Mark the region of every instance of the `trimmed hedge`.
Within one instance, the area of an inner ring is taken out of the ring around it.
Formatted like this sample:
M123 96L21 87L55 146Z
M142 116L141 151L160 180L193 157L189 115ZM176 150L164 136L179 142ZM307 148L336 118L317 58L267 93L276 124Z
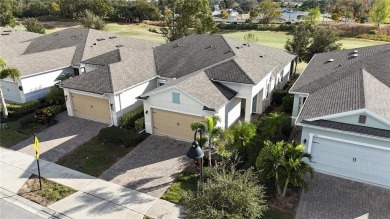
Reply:
M141 135L131 130L126 129L115 126L105 128L101 129L98 135L99 140L105 142L116 143L125 145L127 147L135 146L141 139Z
M143 117L138 119L134 122L134 127L136 132L138 133L145 129L145 118Z
M37 109L43 106L42 105L39 100L34 100L24 103L20 104L12 103L6 103L6 104L8 111L10 117L19 118L24 116L33 112Z
M293 95L286 95L283 99L282 103L283 105L283 111L287 113L291 113L293 109L294 97Z
M280 104L282 104L283 98L287 95L287 91L279 89L278 89L274 90L274 91L272 95L272 98L275 103L279 105Z
M135 121L143 117L144 115L144 111L143 106L140 107L122 116L120 120L120 127L123 128L130 129L134 129L135 123Z

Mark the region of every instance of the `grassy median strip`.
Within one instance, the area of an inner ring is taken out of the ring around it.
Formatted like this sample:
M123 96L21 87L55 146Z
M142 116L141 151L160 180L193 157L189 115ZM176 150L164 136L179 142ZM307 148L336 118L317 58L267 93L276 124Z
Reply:
M116 143L102 142L96 137L91 139L91 140L80 146L70 153L66 155L56 162L58 164L84 173L90 175L97 177L123 157L133 149L136 147L126 147L122 145Z
M21 188L18 192L18 196L19 195L27 199L37 203L43 206L47 206L60 200L76 192L76 190L47 179L42 178L42 190L40 190L39 181L38 176L32 175Z

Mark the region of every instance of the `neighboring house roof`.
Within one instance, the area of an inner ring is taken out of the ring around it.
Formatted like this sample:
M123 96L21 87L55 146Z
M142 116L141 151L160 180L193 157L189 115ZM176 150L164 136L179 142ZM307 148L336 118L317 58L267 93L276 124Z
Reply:
M386 130L382 129L368 127L364 126L349 124L331 121L323 120L317 120L315 121L303 121L302 123L310 125L319 126L327 128L335 129L343 131L352 132L363 134L376 136L379 137L390 138L390 130Z
M390 44L367 47L356 49L317 54L313 57L308 66L291 89L290 92L305 93L309 94L297 121L300 122L308 119L366 108L382 117L390 120ZM328 60L333 59L333 61Z
M62 82L61 86L67 88L100 94L109 93L115 93L131 87L156 77L152 48L141 50L132 50L128 48L121 48L96 57L86 61L95 64L102 64L105 65L93 71L85 73ZM100 79L99 77L104 77L104 79Z
M202 35L194 34L155 48L154 51L156 62L157 76L169 78L179 78L197 71L205 71L209 77L219 81L227 81L239 83L256 84L260 82L267 74L271 73L275 74L279 72L296 57L296 56L285 51L257 44L252 44L239 40L232 39L219 35Z
M169 88L176 88L180 90L194 98L207 107L208 109L217 111L221 108L227 103L234 97L236 96L237 92L225 86L218 82L211 81L208 77L206 73L202 71L203 72L198 72L173 80L169 80L166 84L155 89L141 96L143 98L154 94L160 92L158 91L166 90Z
M61 84L62 87L79 90L87 92L95 93L100 94L109 93L113 93L113 89L111 81L110 68L107 66L103 66L101 67L96 69L90 72L82 74L73 78L63 81Z

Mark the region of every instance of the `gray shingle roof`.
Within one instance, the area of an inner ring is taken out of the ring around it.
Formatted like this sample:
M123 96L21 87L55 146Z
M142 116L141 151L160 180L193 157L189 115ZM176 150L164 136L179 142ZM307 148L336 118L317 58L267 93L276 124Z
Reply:
M174 41L160 46L154 49L157 74L162 77L173 78L179 78L186 75L205 68L225 60L234 56L234 54L231 49L222 36L218 35L200 35L194 34Z
M234 60L230 60L225 62L205 70L205 71L209 78L220 81L225 81L241 83L250 84L254 84L254 83L250 77L242 70Z
M390 119L390 44L384 45L361 48L357 49L358 53L358 57L353 57L354 50L349 50L319 54L315 55L307 68L302 74L289 92L310 93L297 120L299 122L303 120L339 113L365 108L385 118ZM338 57L332 62L327 62L331 57Z
M317 126L323 127L340 130L350 132L360 133L379 137L390 138L390 130L386 130L382 129L374 128L363 126L349 124L330 121L324 120L317 120L315 121L303 121L304 124L312 125Z
M106 54L99 55L95 57L82 61L82 62L86 64L103 65L108 65L117 62L121 61L120 52L119 54L119 49L117 49L110 52L104 53Z
M153 94L171 87L175 87L180 90L188 94L192 97L198 100L205 105L208 109L218 110L222 107L234 97L236 96L237 92L217 82L214 82L209 79L205 72L198 72L173 80L169 80L166 84L155 89L149 92L142 95L141 97L145 97L153 95Z
M28 47L23 54L30 54L43 52L72 47L76 47L76 51L71 54L73 58L72 65L78 65L82 59L84 47L86 42L89 31L89 29L81 28L67 28L67 29L49 34L41 36L32 40Z
M109 93L113 93L113 89L111 81L111 75L109 66L101 66L93 71L86 73L80 75L69 79L64 81L61 83L62 87L88 92L99 94Z
M62 84L62 87L85 91L102 94L105 93L115 93L151 79L155 77L156 73L154 65L153 54L152 48L140 51L136 50L131 50L127 48L120 48L115 51L122 61L108 64L103 68L98 68L97 70L82 74L68 80ZM113 53L113 52L109 52L101 56L106 57ZM99 58L91 58L99 62L103 59ZM97 79L97 77L104 77L104 79ZM89 86L85 86L87 82Z

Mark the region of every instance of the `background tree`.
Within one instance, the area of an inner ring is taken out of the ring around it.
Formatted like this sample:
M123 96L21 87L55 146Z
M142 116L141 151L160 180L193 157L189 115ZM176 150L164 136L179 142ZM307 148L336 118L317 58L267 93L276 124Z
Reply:
M58 15L60 11L61 10L59 5L55 2L51 2L50 5L50 13L53 15Z
M43 34L45 33L45 29L43 25L41 23L40 24L36 18L29 18L25 20L24 23L25 26L27 31L30 32L38 33Z
M211 12L207 0L168 0L166 7L163 12L164 22L166 27L160 29L165 37L166 37L168 41L172 41L188 35L194 32L200 33L202 34L213 31L215 29L216 25L211 15Z
M113 7L111 1L109 0L92 0L91 9L91 10L94 14L103 18L113 11Z
M307 48L306 56L304 58L305 62L309 62L313 56L317 53L329 52L331 51L340 50L342 45L341 43L337 43L338 40L339 42L339 36L337 32L333 30L329 29L317 28L316 29L312 34L312 41L310 45Z
M303 158L311 159L311 155L304 152L304 146L293 143L286 143L281 141L274 144L269 141L265 141L265 147L261 150L256 162L256 166L259 171L261 181L272 180L275 184L278 195L285 197L289 184L293 185L297 187L307 189L308 185L304 177L307 172L313 175L313 168L302 160Z
M4 59L0 58L0 70L1 68L0 75L0 79L4 79L8 77L10 77L15 83L17 79L18 80L21 75L20 71L18 69L10 67L6 67L6 62ZM8 112L6 104L4 98L2 90L2 86L0 86L0 95L2 107L3 115L4 118L8 118Z
M222 11L220 15L222 19L228 19L229 17L229 13L226 11Z
M388 18L390 15L390 1L388 0L376 0L370 11L370 17L371 21L379 26L380 26L380 24L385 22Z
M307 51L307 47L308 47L310 43L310 39L312 28L308 25L304 23L297 23L299 24L293 26L292 34L293 36L292 38L288 38L285 47L286 50L295 53L297 56L297 63L300 63L305 60L306 55ZM294 73L296 73L297 65L296 63Z
M279 18L282 12L279 7L279 4L275 2L272 2L268 0L267 0L259 3L259 14L263 15L262 16L262 22L266 24L267 24L271 23L274 19Z
M249 13L251 11L256 8L257 4L257 1L255 0L243 0L240 4L240 6L241 10L245 13Z
M84 28L89 28L93 29L100 30L104 29L105 25L105 24L102 18L96 15L92 12L88 10L84 10L86 11L80 16L79 20L81 24Z
M220 118L217 116L213 116L211 117L206 117L204 121L202 122L195 122L191 123L191 129L194 131L198 129L200 129L207 140L208 148L209 148L208 153L209 166L211 167L212 166L211 157L211 151L212 147L216 144L216 142L220 140L223 134L223 130L219 127L217 127L218 122L220 122ZM204 139L200 139L201 142ZM201 145L203 145L202 142Z
M312 8L308 10L308 14L306 18L305 17L305 21L311 24L314 24L318 22L320 18L321 12L319 7L315 7L317 8Z
M1 0L0 3L0 26L7 26L14 27L15 25L15 21L12 9L11 0Z
M207 182L203 186L203 192L196 193L192 192L187 193L184 197L183 205L186 211L184 216L185 218L210 219L239 218L261 218L267 209L265 202L264 189L261 185L258 184L258 178L252 169L241 171L237 171L234 165L230 166L225 164L218 168Z

